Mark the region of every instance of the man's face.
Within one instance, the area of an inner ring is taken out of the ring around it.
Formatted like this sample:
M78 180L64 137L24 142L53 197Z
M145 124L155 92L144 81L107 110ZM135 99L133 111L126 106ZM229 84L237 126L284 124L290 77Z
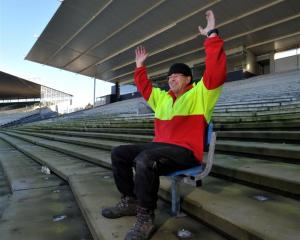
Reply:
M191 77L190 76L186 76L182 74L178 73L174 73L168 77L168 81L170 89L173 93L177 96L183 92L183 91L190 82L191 81Z

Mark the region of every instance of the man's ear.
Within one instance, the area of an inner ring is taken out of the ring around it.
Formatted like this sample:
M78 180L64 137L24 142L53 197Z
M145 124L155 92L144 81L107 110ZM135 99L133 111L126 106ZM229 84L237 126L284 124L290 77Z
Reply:
M192 79L191 76L188 76L187 79L186 84L187 82L187 85L191 83Z

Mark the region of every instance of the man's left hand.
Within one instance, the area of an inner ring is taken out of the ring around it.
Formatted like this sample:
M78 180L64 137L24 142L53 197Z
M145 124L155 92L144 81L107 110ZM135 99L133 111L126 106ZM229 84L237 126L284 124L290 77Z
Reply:
M206 36L207 36L207 34L210 30L215 29L215 19L214 14L212 10L209 10L206 12L207 26L204 28L201 26L198 27L199 31L200 34ZM212 32L211 36L215 36L217 34L213 33Z

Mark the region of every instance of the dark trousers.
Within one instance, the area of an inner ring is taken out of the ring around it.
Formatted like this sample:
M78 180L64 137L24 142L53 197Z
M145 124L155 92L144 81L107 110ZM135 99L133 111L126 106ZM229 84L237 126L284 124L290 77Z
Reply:
M113 149L111 154L112 162L112 168L116 185L123 196L127 196L136 197L139 206L150 209L155 209L158 196L159 182L159 176L168 174L177 170L181 170L193 167L199 165L199 162L195 159L192 151L183 147L171 144L150 142L150 143L131 145L122 145ZM135 168L135 176L133 173L133 168Z

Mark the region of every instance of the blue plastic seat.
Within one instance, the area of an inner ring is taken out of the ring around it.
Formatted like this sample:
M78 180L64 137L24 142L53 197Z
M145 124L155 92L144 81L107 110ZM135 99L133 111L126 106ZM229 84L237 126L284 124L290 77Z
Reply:
M171 177L180 176L182 175L185 176L195 176L199 174L199 173L203 171L203 169L202 165L201 165L191 168L183 170L176 171L171 173L165 176Z

